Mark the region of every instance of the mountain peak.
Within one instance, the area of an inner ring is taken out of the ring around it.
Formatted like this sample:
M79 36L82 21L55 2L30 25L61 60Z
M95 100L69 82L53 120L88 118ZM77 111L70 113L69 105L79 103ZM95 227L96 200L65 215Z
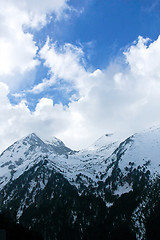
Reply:
M37 136L34 132L30 134L29 133L28 137L37 137Z
M108 134L108 133L104 135L97 139L93 144L89 146L88 150L97 150L112 144L115 143L119 143L120 141L120 139L116 136L117 135L112 133Z
M39 138L34 132L30 134L25 137L21 140L23 144L25 144L27 143L32 146L38 146L44 149L46 150L44 151L54 152L58 154L63 154L71 151L71 149L67 148L63 142L57 138L56 137L52 137L51 140L46 140Z
M43 140L46 144L49 144L54 146L58 146L62 145L60 146L64 145L62 146L66 145L59 139L55 137L52 137L49 141L48 139L46 140L47 139Z
M39 138L40 139L36 134L37 133L32 132L34 133L31 133L21 139L35 139Z

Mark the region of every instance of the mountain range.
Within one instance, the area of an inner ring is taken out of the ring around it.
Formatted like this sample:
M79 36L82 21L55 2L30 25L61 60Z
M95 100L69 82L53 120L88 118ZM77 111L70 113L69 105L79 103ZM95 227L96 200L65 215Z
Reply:
M136 239L140 240L151 239L159 239L160 227L159 219L160 215L160 151L160 128L151 128L151 129L135 134L131 136L122 142L112 134L105 134L89 147L79 151L75 151L67 147L61 140L54 138L50 141L40 139L35 133L33 133L14 143L3 152L0 156L0 192L2 199L1 210L17 222L35 231L39 231L43 236L44 240L63 239Z

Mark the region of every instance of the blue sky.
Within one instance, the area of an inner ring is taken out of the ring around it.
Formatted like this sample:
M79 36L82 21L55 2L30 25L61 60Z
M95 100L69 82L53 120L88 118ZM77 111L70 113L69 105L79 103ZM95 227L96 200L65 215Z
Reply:
M48 35L53 42L57 42L58 47L66 43L70 43L82 48L84 52L85 68L95 70L98 68L105 69L109 63L119 56L121 56L126 47L136 40L139 35L153 40L158 38L159 32L160 21L159 17L160 5L159 1L141 0L137 0L133 1L129 0L116 0L110 1L102 0L100 1L92 0L77 1L68 1L69 6L75 10L70 11L66 10L67 16L55 21L55 15L51 13L52 20L40 30L34 29L27 30L32 33L35 41L40 48L45 44ZM35 98L35 102L29 105L32 110L36 104L38 99L43 96L48 96L54 98L54 102L59 103L68 104L69 100L69 95L61 91L60 87L56 85L55 87L46 90L39 95L34 96L31 94L26 95L27 99ZM33 84L40 82L46 77L49 78L48 68L43 65L43 61L41 59L41 64L37 66L35 79Z
M60 44L63 44L67 42L78 45L82 43L86 55L86 59L89 64L95 68L105 68L108 63L118 54L120 50L133 42L141 34L144 38L148 37L155 40L159 34L159 27L160 21L159 16L160 4L153 1L143 0L137 0L133 1L129 0L115 0L109 1L103 0L99 1L93 0L88 1L70 1L70 6L74 7L77 12L69 14L68 19L63 18L59 21L53 21L45 26L45 28L35 33L35 41L46 41L46 36L48 35ZM76 13L78 12L83 12L80 14ZM90 46L89 43L93 43Z
M2 149L18 138L35 131L40 137L45 138L60 137L68 146L78 149L90 145L94 140L107 132L115 132L120 138L124 138L131 134L144 128L159 124L160 118L158 109L159 93L159 64L160 0L154 0L82 0L62 0L58 1L54 0L49 1L35 0L10 1L0 0L1 4L0 45L0 81L1 85L0 112L4 117L0 121L2 128L0 135L2 140L7 133L7 138L1 142Z

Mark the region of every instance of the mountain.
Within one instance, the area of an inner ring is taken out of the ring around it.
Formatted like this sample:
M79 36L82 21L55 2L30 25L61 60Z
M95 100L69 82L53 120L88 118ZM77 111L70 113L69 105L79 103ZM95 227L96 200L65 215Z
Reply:
M72 150L68 148L64 145L65 144L56 138L52 140L53 143L48 142L46 143L41 140L35 133L33 133L16 142L5 150L0 156L0 187L2 188L8 181L13 180L17 178L24 172L35 164L41 159L52 154L52 157L62 155L60 154L65 154L71 151Z
M83 175L84 178L88 179L92 182L95 182L100 176L101 172L105 171L106 159L118 145L118 142L113 142L108 141L108 137L104 136L101 139L103 138L103 144L99 145L99 139L98 142L99 146L95 149L88 149L80 151L73 151L65 146L63 142L56 138L51 141L42 141L36 134L32 133L26 137L16 142L4 151L0 156L0 187L3 188L8 182L8 181L17 179L22 174L27 170L33 167L37 164L46 158L50 169L54 169L58 172L64 175L71 184L76 184L76 179ZM93 144L97 146L97 142Z
M100 138L88 148L80 151L74 151L65 146L61 140L55 138L51 141L43 140L33 133L16 142L4 151L0 156L0 184L1 194L3 197L2 210L11 214L13 219L35 231L40 231L45 239L151 239L158 239L159 223L157 220L160 215L159 207L160 205L160 183L159 179L160 171L160 128L155 129L150 129L133 135L122 142L112 134L106 134ZM154 226L154 230L150 229Z

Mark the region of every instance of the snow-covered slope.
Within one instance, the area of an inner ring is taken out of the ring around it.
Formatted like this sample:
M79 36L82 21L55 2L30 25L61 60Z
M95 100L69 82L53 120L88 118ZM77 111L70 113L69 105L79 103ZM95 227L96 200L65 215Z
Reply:
M118 147L119 143L118 141L112 143L112 139L107 139L110 138L106 135L104 135L90 147L80 151L76 152L73 151L60 157L51 155L50 154L49 158L55 166L56 169L57 167L62 174L72 183L74 183L77 178L80 174L82 179L83 177L83 181L87 183L87 182L86 178L91 180L89 181L97 182L100 178L102 173L104 173L106 168L106 160L117 147Z
M101 180L105 181L107 177L111 176L116 165L124 175L127 174L128 169L132 168L143 167L151 172L152 176L160 173L160 128L157 129L151 129L134 135L125 140L124 142L120 143L118 139L116 142L115 136L111 134L106 134L100 138L88 148L80 151L73 151L65 146L63 142L56 138L51 141L43 141L33 133L22 139L16 142L4 151L0 156L0 185L1 189L11 178L13 180L17 178L27 170L44 158L49 162L50 168L55 170L63 175L69 182L78 186L76 182L77 178L81 178L87 186L89 181L95 183Z
M132 135L124 141L120 143L113 135L106 134L100 138L88 148L80 151L73 151L65 146L63 142L55 138L51 141L42 140L33 133L24 138L16 142L4 151L0 156L0 192L3 196L3 209L9 209L14 213L16 218L23 221L30 221L29 216L33 210L38 209L43 212L43 208L44 200L47 207L49 202L54 203L49 205L52 208L60 200L62 204L68 199L69 203L74 195L77 200L83 192L82 197L92 194L94 197L99 196L105 203L108 208L112 205L111 212L116 205L116 201L120 200L122 211L122 223L125 218L123 214L130 219L130 227L132 224L132 231L135 227L138 240L145 239L146 235L145 230L145 225L146 219L150 216L151 206L158 201L160 194L160 183L159 179L160 173L160 128L155 129L151 129ZM126 204L129 200L130 215L122 208L125 199ZM78 214L74 212L75 206L71 209L73 219L77 218ZM34 213L32 219L32 224L38 222ZM68 191L72 192L73 196L69 195ZM117 217L116 212L114 227Z
M68 148L59 140L57 138L55 142L54 140L54 144L50 143L46 143L41 140L35 133L33 133L29 135L16 142L5 150L0 156L0 188L2 188L9 180L13 180L17 178L27 170L43 158L43 157L48 156L52 154L52 157L57 156L61 155L59 154L64 154L71 151L72 150Z
M72 185L77 187L78 191L82 191L90 186L92 187L100 180L101 174L105 172L106 166L106 160L109 155L110 157L111 152L115 150L119 143L112 143L107 140L109 139L104 139L102 146L101 144L95 149L87 149L80 151L73 151L65 146L63 142L55 138L52 142L47 141L43 141L33 133L22 139L16 142L4 151L0 156L0 188L2 189L4 197L4 203L6 207L8 204L15 205L12 203L17 202L17 219L21 216L26 206L28 206L33 203L38 195L46 188L51 177L56 174L60 174ZM55 186L58 188L57 182Z
M111 148L111 153L112 151L112 146L113 146L118 143L120 142L120 141L116 135L114 134L106 134L101 137L95 142L90 146L89 146L88 150L95 150L102 151L102 150Z
M128 166L128 167L132 165L135 167L144 167L150 171L152 175L156 174L160 174L160 128L156 128L158 129L151 129L135 134L132 136L128 138L122 143L120 145L112 155L110 158L114 159L114 161L118 161L118 165L122 172L125 172L126 167Z
M33 133L16 142L4 151L0 156L0 172L1 188L11 179L13 180L17 178L36 163L46 156L50 163L51 167L55 169L59 172L64 174L64 175L69 181L73 182L80 173L90 178L95 181L98 173L98 175L105 170L105 161L108 156L115 150L118 145L117 141L112 143L112 142L108 140L107 136L103 136L103 141L93 144L97 147L94 149L90 148L79 152L73 151L65 146L63 142L56 138L51 141L43 141L34 133Z

